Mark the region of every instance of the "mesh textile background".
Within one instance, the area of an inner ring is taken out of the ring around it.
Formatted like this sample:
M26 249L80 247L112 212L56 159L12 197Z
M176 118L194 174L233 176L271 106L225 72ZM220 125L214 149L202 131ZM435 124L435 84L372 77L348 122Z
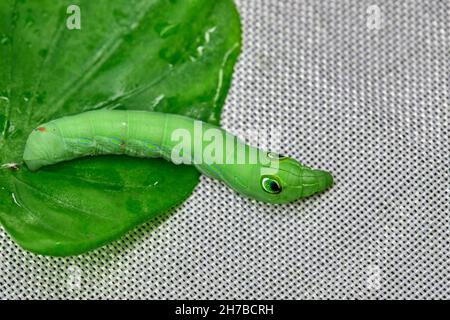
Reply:
M192 196L169 216L158 218L136 229L112 244L79 257L55 258L36 256L18 248L0 228L0 298L156 298L239 298L243 299L330 298L450 298L450 176L450 106L449 99L450 1L391 1L371 0L367 1L239 0L237 4L243 20L244 46L224 112L222 126L235 133L250 127L262 130L283 129L281 152L297 158L309 165L333 171L336 184L332 190L316 197L285 206L270 206L243 199L220 183L204 177ZM368 28L368 8L371 4L380 7L382 18L379 29Z

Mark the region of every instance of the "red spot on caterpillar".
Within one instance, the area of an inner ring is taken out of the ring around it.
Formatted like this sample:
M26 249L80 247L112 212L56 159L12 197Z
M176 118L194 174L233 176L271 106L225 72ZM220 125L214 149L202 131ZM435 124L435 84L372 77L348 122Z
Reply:
M47 131L46 130L46 128L44 127L39 127L35 129L38 131L43 132Z

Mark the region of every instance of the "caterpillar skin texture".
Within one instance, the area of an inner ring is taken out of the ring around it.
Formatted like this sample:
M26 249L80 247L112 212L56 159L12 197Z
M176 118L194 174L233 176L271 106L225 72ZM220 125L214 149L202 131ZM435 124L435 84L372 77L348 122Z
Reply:
M121 111L102 110L87 112L54 120L40 126L33 131L28 138L25 148L23 158L29 169L34 171L44 166L80 157L111 154L121 154L130 156L151 158L162 157L173 162L172 151L180 144L180 140L174 141L173 136L175 130L180 130L194 137L199 122L204 133L211 129L219 133L214 139L223 139L223 161L210 163L193 161L200 153L194 148L195 140L184 154L200 172L212 178L220 180L242 195L261 201L271 203L288 203L320 192L330 187L334 181L331 174L325 171L311 169L288 157L281 157L260 150L245 144L219 127L182 116L163 113L140 111ZM266 156L264 162L238 158L239 150L245 150L247 156L251 152ZM213 139L206 141L202 135L201 147L206 149ZM235 146L227 148L225 141L233 141Z

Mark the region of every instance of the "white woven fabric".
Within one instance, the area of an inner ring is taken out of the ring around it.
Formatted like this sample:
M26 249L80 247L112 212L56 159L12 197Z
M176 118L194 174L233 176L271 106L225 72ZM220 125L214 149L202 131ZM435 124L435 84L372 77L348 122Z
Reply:
M52 258L33 255L18 248L0 228L0 298L147 298L151 299L186 298L292 299L315 298L450 298L450 206L449 201L450 129L449 74L450 44L450 2L433 0L366 1L240 0L238 6L243 20L244 46L224 112L222 126L236 133L250 127L261 130L284 129L280 151L297 158L309 165L333 171L336 184L328 193L287 206L263 205L240 197L221 184L204 177L189 200L167 217L157 219L131 232L118 241L85 255L68 258ZM382 21L374 28L370 20L375 9L379 8Z

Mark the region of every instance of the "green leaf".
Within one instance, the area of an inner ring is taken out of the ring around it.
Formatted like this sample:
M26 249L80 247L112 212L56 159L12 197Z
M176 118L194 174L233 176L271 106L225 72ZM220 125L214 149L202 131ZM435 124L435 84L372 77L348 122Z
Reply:
M197 183L199 174L193 167L177 166L160 159L138 159L109 156L80 159L45 168L35 173L30 173L22 163L22 154L27 136L34 127L51 119L95 109L137 109L181 114L217 124L231 80L232 71L240 50L240 28L239 17L231 0L126 0L119 1L93 0L42 0L38 1L2 0L0 4L0 131L0 164L21 163L19 170L0 169L0 221L9 234L25 249L39 254L60 256L80 254L116 239L132 228L179 204L188 197ZM67 9L70 4L78 5L81 12L81 29L68 30L66 21L69 16Z

